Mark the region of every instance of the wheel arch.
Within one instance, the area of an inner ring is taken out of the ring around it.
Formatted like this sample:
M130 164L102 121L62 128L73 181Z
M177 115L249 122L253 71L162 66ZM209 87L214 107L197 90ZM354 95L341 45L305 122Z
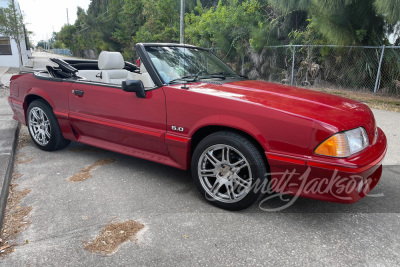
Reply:
M27 93L25 97L23 106L24 108L25 115L25 119L26 119L27 111L30 104L31 103L35 100L42 100L45 102L49 105L52 110L54 106L54 104L50 97L43 89L37 88L31 88Z
M261 144L256 138L249 133L246 132L240 129L234 128L235 127L216 125L208 125L200 128L196 130L193 134L191 138L190 151L190 161L191 159L195 149L200 142L202 140L206 137L216 132L223 131L228 131L233 132L242 136L246 138L258 149L264 160L267 165L268 161L266 156L264 147Z

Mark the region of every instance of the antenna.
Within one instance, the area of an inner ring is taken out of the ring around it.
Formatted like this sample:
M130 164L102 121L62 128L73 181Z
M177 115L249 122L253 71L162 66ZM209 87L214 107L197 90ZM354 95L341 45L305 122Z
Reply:
M184 42L184 24L185 8L185 0L181 0L181 4L180 17L180 43L183 44Z
M67 25L69 25L69 19L68 12L68 8L66 9L67 13Z

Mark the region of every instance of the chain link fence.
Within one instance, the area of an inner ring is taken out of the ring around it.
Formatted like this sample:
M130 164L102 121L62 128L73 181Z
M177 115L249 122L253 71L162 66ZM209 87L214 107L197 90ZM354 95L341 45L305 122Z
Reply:
M249 50L246 56L248 60L242 67L250 78L255 78L267 80L272 82L307 87L330 88L341 88L349 90L376 92L400 96L400 46L339 46L327 45L323 46L309 45L293 45L291 46L273 46L264 48L261 52L256 53Z
M53 53L61 55L72 56L72 53L70 49L52 49Z

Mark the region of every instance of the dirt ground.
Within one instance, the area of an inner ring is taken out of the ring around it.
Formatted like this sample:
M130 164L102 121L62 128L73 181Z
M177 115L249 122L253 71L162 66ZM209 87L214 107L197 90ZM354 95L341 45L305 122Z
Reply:
M17 243L17 238L20 232L24 231L29 227L31 223L30 218L30 213L32 210L32 206L22 206L21 201L32 191L29 189L19 189L15 181L23 175L20 174L14 174L12 178L12 183L10 184L9 193L5 215L3 228L1 233L0 252L0 256L4 257L5 256L15 251L17 246L22 245ZM30 243L27 239L25 243Z
M373 108L390 111L396 112L400 112L400 98L398 97L383 95L378 94L374 94L369 92L353 91L341 89L312 89L314 90L328 93L341 96L348 98L365 103L371 108Z
M102 229L99 236L97 236L94 240L90 241L85 244L85 249L91 252L96 253L102 254L109 255L115 252L124 242L131 241L136 241L135 236L140 230L144 228L144 225L140 223L133 220L122 222L114 222L109 224Z

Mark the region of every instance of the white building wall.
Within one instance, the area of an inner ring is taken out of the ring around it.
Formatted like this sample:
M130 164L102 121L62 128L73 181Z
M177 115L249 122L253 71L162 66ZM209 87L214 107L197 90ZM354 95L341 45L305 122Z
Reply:
M16 43L14 39L10 39L10 42L12 51L12 55L0 55L0 66L19 67L19 58L18 49ZM27 62L29 56L30 57L31 56L31 52L30 50L26 50L26 46L25 37L20 40L23 65ZM10 2L10 0L0 0L0 7L4 8L8 8L8 6ZM17 10L21 13L18 2L15 0L15 3Z
M10 39L11 49L12 51L12 55L0 55L0 66L6 66L19 68L19 55L17 45L14 39ZM21 40L21 48L23 65L27 62L30 51L31 50L27 51L26 48L25 44L25 40Z

